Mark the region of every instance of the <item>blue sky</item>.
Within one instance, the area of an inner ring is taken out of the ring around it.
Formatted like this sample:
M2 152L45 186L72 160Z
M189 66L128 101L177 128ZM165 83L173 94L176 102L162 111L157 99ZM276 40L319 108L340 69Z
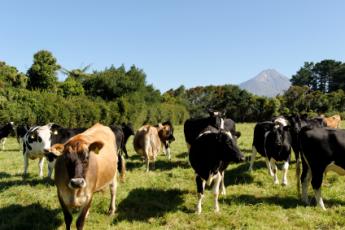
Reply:
M307 61L319 62L325 58L345 62L345 0L291 0L287 1L277 0L222 0L137 0L115 1L61 0L57 1L47 0L2 0L0 10L0 59L24 72L32 65L34 53L43 49L51 51L61 65L68 69L79 68L91 64L91 70L101 70L112 65L117 67L123 64L128 68L133 64L142 69L147 75L147 82L163 92L171 88L176 88L183 84L188 88L197 86L231 84L238 84L255 76L264 69L273 68L290 78Z

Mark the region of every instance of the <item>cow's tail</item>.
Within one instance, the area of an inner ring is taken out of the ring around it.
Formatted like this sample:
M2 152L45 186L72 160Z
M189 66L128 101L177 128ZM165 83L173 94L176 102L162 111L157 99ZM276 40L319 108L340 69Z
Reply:
M118 170L120 173L120 181L123 182L125 181L126 167L126 163L124 158L119 152L118 154Z

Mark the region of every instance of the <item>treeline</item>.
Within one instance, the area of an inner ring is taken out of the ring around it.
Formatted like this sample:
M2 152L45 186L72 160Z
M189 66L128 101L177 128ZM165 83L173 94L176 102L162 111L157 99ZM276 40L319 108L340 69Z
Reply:
M36 52L32 65L26 73L21 73L15 68L0 61L0 124L11 120L17 123L42 124L53 122L69 127L87 127L96 122L107 124L131 122L137 127L145 123L155 124L165 120L170 120L175 124L181 124L189 117L199 117L207 115L207 109L212 108L222 111L228 116L239 122L251 122L267 120L274 116L282 114L303 113L311 115L340 113L345 118L345 63L329 60L325 60L318 63L307 63L297 71L291 80L293 85L282 95L271 98L256 96L233 85L198 87L187 89L183 86L169 90L163 94L152 86L146 83L146 75L144 71L133 65L128 70L123 66L118 67L112 66L103 70L87 73L89 66L77 69L69 70L62 68L50 51L43 51ZM67 76L63 82L58 82L57 71L61 71Z
M58 82L57 71L61 69L53 55L48 51L40 51L34 55L34 62L26 74L21 73L14 67L7 65L3 62L0 63L0 123L11 121L18 123L39 124L54 122L69 127L87 127L98 121L108 125L116 123L131 122L137 127L145 123L155 124L169 119L176 124L180 124L190 116L185 106L177 103L172 104L165 101L161 93L152 86L146 83L146 74L133 65L127 71L123 65L117 68L112 66L102 71L95 71L91 73L86 73L88 66L81 69L68 70L62 69L67 76L63 82Z

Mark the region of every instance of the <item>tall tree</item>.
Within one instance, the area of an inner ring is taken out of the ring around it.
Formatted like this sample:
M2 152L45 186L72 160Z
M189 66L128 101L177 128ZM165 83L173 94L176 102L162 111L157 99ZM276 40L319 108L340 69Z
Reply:
M42 50L37 52L34 56L33 64L28 71L27 74L29 78L28 85L28 89L41 90L46 90L52 92L56 92L57 88L58 79L57 78L57 72L60 68L60 66L57 62L56 58L52 54L52 53L46 50Z
M18 71L15 67L7 65L5 62L1 62L0 60L0 87L8 87L25 88L27 83L27 77L22 73Z

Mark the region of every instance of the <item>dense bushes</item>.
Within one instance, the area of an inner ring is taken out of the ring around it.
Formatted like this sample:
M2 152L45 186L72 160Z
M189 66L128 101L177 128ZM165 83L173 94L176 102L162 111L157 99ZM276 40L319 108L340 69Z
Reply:
M65 98L55 93L45 92L31 91L23 89L7 89L0 91L0 123L4 123L10 121L17 123L40 124L45 124L49 122L54 122L67 127L88 127L96 122L100 122L104 124L108 124L126 122L132 122L137 127L145 123L157 123L169 119L175 124L181 124L188 116L188 112L184 106L162 103L148 105L142 104L134 104L128 99L123 98L119 100L106 102L101 99L91 99L85 96L77 96Z

